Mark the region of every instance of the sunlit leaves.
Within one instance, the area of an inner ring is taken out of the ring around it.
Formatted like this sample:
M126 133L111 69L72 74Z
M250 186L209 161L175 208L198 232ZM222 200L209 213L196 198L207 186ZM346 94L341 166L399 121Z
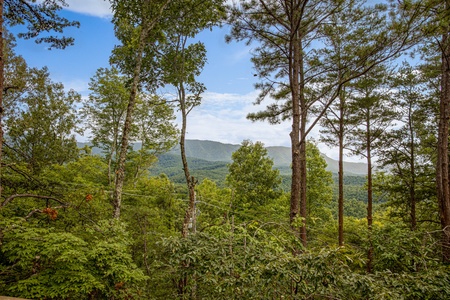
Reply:
M273 169L273 160L267 156L267 151L260 142L254 143L247 140L242 143L240 148L232 154L232 158L233 162L229 165L229 174L226 179L227 183L234 191L235 199L234 204L238 210L243 209L255 209L259 206L265 205L274 200L280 195L279 186L281 182L278 170Z
M53 163L62 164L72 160L78 155L74 133L77 128L79 120L75 112L75 105L80 102L81 96L73 90L65 92L63 84L51 82L47 68L41 69L28 69L27 85L21 90L22 94L12 104L5 123L6 131L6 142L9 147L5 157L18 162L26 162L32 172L38 172L45 166Z
M82 299L87 299L91 295L97 294L106 297L116 296L120 298L128 294L134 294L138 289L136 283L140 282L146 278L133 264L129 251L126 235L121 224L101 223L97 229L104 233L101 236L66 232L61 231L56 228L35 228L21 221L15 222L2 222L1 226L4 235L2 241L2 253L7 259L2 261L1 267L4 272L0 272L0 288L10 294L30 298L64 298L76 296ZM4 281L6 275L14 275L15 280L8 283ZM124 283L121 289L116 289L116 284L120 282Z

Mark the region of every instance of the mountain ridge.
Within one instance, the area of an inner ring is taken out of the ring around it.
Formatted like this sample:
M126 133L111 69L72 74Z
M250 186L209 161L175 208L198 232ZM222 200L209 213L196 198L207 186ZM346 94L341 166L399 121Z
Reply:
M192 158L201 159L214 162L224 162L229 163L232 161L231 154L241 146L237 144L230 144L207 140L200 140L190 139L186 141L186 156ZM291 148L283 146L269 146L264 148L266 148L268 152L268 156L272 158L274 162L274 167L283 169L290 168L291 162ZM347 162L344 161L344 171L346 175L358 175L362 176L367 174L367 164L363 163ZM331 158L322 153L321 154L327 163L327 170L333 173L338 173L338 161ZM180 154L179 145L177 145L167 153L174 154Z
M187 139L186 142L186 155L188 158L195 159L199 164L199 161L212 162L217 163L221 162L227 164L231 162L232 153L239 149L240 145L238 144L231 144L208 140ZM284 146L268 146L266 148L268 152L268 156L274 160L274 167L280 169L280 173L288 174L290 169L291 161L291 148ZM344 161L344 171L345 175L350 175L363 176L367 174L367 164L363 163L347 162ZM338 173L338 161L331 158L322 153L321 154L327 164L327 170L333 173ZM180 146L178 145L166 153L158 156L160 157L164 157L164 155L171 155L180 156ZM93 146L92 153L95 154L101 154L101 149ZM133 149L135 150L140 148L141 143L133 143ZM87 145L92 146L88 143L78 143L78 147L82 148Z

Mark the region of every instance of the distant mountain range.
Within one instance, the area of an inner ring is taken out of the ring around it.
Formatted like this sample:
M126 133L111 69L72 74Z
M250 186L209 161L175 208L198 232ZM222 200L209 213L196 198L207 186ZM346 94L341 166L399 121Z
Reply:
M232 153L236 151L241 146L234 144L226 144L214 141L200 140L186 140L186 155L189 159L190 163L195 165L200 169L208 170L224 167L231 162ZM291 151L290 147L277 146L273 147L267 147L269 157L273 159L275 167L279 169L281 174L287 175L290 174L291 156ZM156 168L159 172L167 168L177 168L181 160L179 146L177 146L167 153L159 156L159 162ZM367 164L363 163L344 162L344 173L347 175L358 175L362 176L367 174ZM338 171L338 161L328 157L324 154L322 154L327 163L327 170L337 174ZM92 148L93 154L99 154L102 152L97 148ZM140 143L136 143L133 148L140 149ZM87 143L79 143L79 147L84 147Z
M219 143L221 142L198 140L186 140L186 156L192 158L204 160L212 162L223 162L230 163L232 154L234 152L240 147L240 145ZM277 146L267 147L266 148L268 152L268 156L272 158L274 162L274 166L282 172L287 169L290 169L291 161L291 150L289 147ZM367 164L363 163L344 162L344 173L347 175L367 175ZM327 170L337 174L338 171L338 161L328 157L324 154L322 154L328 165ZM180 153L179 146L177 146L167 154L179 155Z

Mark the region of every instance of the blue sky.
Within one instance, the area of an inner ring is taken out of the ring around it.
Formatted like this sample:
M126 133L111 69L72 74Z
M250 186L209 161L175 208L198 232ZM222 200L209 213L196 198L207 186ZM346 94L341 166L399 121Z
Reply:
M253 86L255 82L252 65L250 61L251 46L247 46L243 43L225 43L225 36L228 32L228 28L224 27L200 33L196 38L205 43L208 53L208 61L199 79L207 86L207 91L203 96L202 104L191 112L188 119L188 139L197 139L217 141L224 143L239 144L246 139L263 142L267 146L290 146L289 132L291 127L288 122L278 125L272 125L262 122L253 123L245 118L247 114L263 108L252 104L258 95ZM97 0L67 0L69 7L60 14L71 20L78 20L81 24L80 28L71 28L65 31L67 35L75 37L75 45L63 50L47 50L46 45L39 45L30 40L17 40L16 52L24 57L29 65L33 67L48 67L53 81L62 82L67 89L74 89L85 97L89 94L88 83L99 67L109 67L109 58L112 48L118 43L114 36L113 27L110 21L109 1ZM336 158L335 150L322 145L318 145L321 151L331 157ZM311 136L316 138L318 130L314 130ZM81 139L87 140L86 136Z

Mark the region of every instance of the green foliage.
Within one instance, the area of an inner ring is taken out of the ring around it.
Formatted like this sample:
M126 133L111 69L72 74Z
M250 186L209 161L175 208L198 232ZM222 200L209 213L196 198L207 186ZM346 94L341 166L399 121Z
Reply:
M117 161L124 126L126 113L130 92L127 86L127 78L119 73L116 68L107 69L99 68L91 81L89 99L83 102L82 115L86 120L85 126L92 134L91 139L93 146L99 147L104 151L109 167L109 177L112 182L112 170ZM129 181L133 181L139 176L143 175L148 167L155 162L155 154L167 151L174 146L177 136L177 131L172 122L175 118L173 108L163 99L157 96L140 93L136 101L133 123L131 124L130 143L139 140L141 148L128 154L127 171Z
M254 144L248 140L242 142L241 146L237 151L233 153L232 158L233 162L229 166L229 173L226 179L227 184L232 188L234 195L233 206L236 210L255 209L259 206L263 206L280 196L279 186L281 182L278 170L273 169L273 161L267 155L267 151L260 142Z
M4 114L8 115L10 110L13 108L15 100L20 96L27 83L28 66L24 58L16 54L14 50L16 45L16 41L14 36L6 30L4 28L3 37L3 49L4 69L3 67L4 75L4 86L3 103Z
M54 31L57 35L53 35L37 38L35 43L48 43L51 48L64 48L73 44L74 39L70 37L65 37L60 35L66 27L79 27L80 23L76 21L70 21L65 18L58 16L58 12L63 9L63 7L67 5L65 0L48 0L38 1L34 0L26 3L18 0L8 0L3 2L3 15L5 19L4 22L7 24L0 24L9 26L26 25L27 32L17 34L20 38L31 39L36 37L43 32L47 32Z
M149 152L149 154L155 155L168 151L174 147L177 141L178 135L178 131L173 122L175 119L174 109L170 103L163 98L155 95L141 94L136 103L134 118L133 141L141 141L141 150Z
M78 155L74 133L77 128L78 122L75 106L80 100L81 96L72 90L66 93L62 84L52 82L47 68L39 69L28 69L26 76L27 84L21 91L22 95L11 104L5 121L6 133L6 158L15 162L23 162L27 163L32 173L38 173L44 166L55 163L62 164L72 160Z
M399 113L398 118L399 125L385 133L382 138L382 144L388 145L379 151L379 163L390 172L378 173L376 189L383 195L390 206L395 207L391 212L395 215L400 216L413 228L417 228L417 220L438 220L437 216L420 209L425 207L436 201L435 164L435 154L433 146L436 142L432 129L438 121L434 118L430 118L437 104L432 92L427 86L429 80L419 70L412 68L408 63L403 63L398 72L391 80L396 91L391 102ZM425 206L421 202L426 203Z
M164 270L172 270L181 277L171 278L176 283L184 277L188 279L187 291L191 291L195 285L197 295L203 299L225 299L256 298L278 296L289 290L290 278L288 270L293 258L285 248L277 240L274 236L265 236L264 232L259 230L255 227L249 231L242 227L236 227L232 230L229 225L220 227L211 227L208 233L203 233L188 237L188 239L172 238L163 240L163 245L165 249L157 264ZM166 292L166 297L174 297L178 287L176 285ZM165 272L166 276L171 276L171 272ZM260 239L263 235L267 238Z
M345 198L344 216L353 217L360 219L365 218L367 215L367 203L353 198Z
M89 88L91 92L88 99L84 101L81 111L83 117L86 121L85 126L91 133L91 140L94 146L100 147L110 155L118 150L119 144L119 140L125 117L125 113L129 96L129 92L126 87L126 79L118 74L118 70L114 68L109 69L99 68L89 84Z
M388 270L393 273L410 272L418 272L424 269L433 268L439 268L439 258L437 245L432 243L439 239L439 235L426 232L416 232L412 231L406 226L399 226L390 220L381 226L376 226L373 233L374 241L373 240L376 260L374 266L376 270Z
M51 81L47 69L29 69L24 60L13 52L13 37L6 35L4 107L6 148L1 175L2 195L0 213L0 292L8 295L39 299L398 299L450 299L450 268L440 261L441 233L434 184L434 119L428 116L435 114L435 75L403 66L394 78L395 90L385 88L387 76L372 72L345 87L354 115L368 124L382 117L381 126L368 129L358 125L352 138L355 152L362 154L367 142L379 139L393 116L400 123L377 145L378 155L389 168L389 173L379 174L376 180L376 192L384 204L376 210L371 230L367 229L365 177L344 177L346 246L334 249L337 226L333 217L332 178L316 146L307 144L307 195L309 246L304 248L295 231L303 222L302 217L289 224L289 194L282 193L279 172L261 143L243 142L241 146L219 147L206 142L195 155L217 161L188 160L192 173L200 182L196 187L197 232L182 239L179 235L186 206L186 188L175 184L184 180L181 163L169 156L160 156L160 168L148 170L157 155L173 147L177 132L172 125L173 109L165 100L145 91L151 91L164 84L176 85L187 112L199 103L204 86L196 82L206 59L204 45L189 40L202 30L214 26L224 14L221 0L145 1L112 1L117 36L123 44L115 49L112 60L125 76L115 69L99 69L91 81L91 97L84 105L84 113L95 145L104 147L106 158L91 155L86 147L83 155L76 147L72 135L77 126L75 107L81 96L72 91L66 94L62 85ZM259 101L269 94L279 100L289 99L289 89L275 87L287 78L285 54L289 27L276 32L289 21L277 1L265 2L275 20L262 13L262 2L248 1L242 4L242 11L233 10L233 36L237 39L263 41L255 49L256 73L271 83L258 85L263 91ZM313 27L328 35L327 41L340 44L331 52L310 51L304 61L308 68L304 82L315 83L310 76L331 66L318 91L305 87L304 96L312 99L317 91L328 97L336 75L355 76L335 72L335 62L340 72L350 65L381 71L373 65L361 67L358 55L368 57L374 48L385 44L380 16L370 14L378 35L374 38L358 25L369 15L334 15L332 25L306 27L305 38ZM129 79L136 67L140 54L143 59L137 86L134 124L130 131L131 139L142 141L141 148L128 151L121 220L111 220L111 180L128 101L131 95ZM63 1L46 1L28 3L38 14L17 18L18 1L5 1L5 15L10 26L30 21L30 33L38 34L46 25L61 29L71 25L61 18L53 18ZM314 25L314 18L334 7L353 3L311 1L305 8L314 14L305 14L299 25ZM267 118L272 122L289 117L290 100L253 116ZM407 224L412 213L411 191L415 191L417 226L413 231ZM289 150L278 148L271 153L283 163L285 174L290 173L283 153ZM368 247L373 247L373 273L365 273ZM68 45L70 40L42 39L57 47ZM260 27L248 32L241 26L245 20ZM345 34L337 35L346 23L353 25ZM38 22L32 21L45 11L52 13ZM228 177L225 163L233 150ZM241 18L240 12L256 12L247 19ZM276 33L271 40L263 40L266 33ZM423 52L426 56L437 50L431 47ZM339 55L348 65L334 59ZM430 37L431 25L424 34ZM416 3L404 2L405 7ZM169 175L148 176L161 173Z
M448 268L433 266L433 258L424 258L423 262L431 263L428 269L423 269L412 272L382 268L373 274L357 273L349 267L359 260L357 252L351 249L310 249L296 255L294 249L301 246L293 239L289 238L290 233L273 227L269 232L258 226L244 227L226 225L210 227L207 232L191 235L184 239L176 237L167 238L162 241L163 251L152 266L160 271L161 281L166 283L158 298L182 298L179 288L183 288L184 295L194 294L201 299L265 299L278 298L295 299L309 297L316 299L380 299L446 299L450 292ZM414 241L405 235L391 232L391 237L401 243L409 243ZM411 248L402 254L409 256Z
M8 221L3 221L1 225L3 236L2 240L1 289L10 295L38 299L48 298L55 299L74 297L81 299L87 299L91 296L115 297L122 299L137 292L137 284L146 278L133 264L129 251L126 233L123 229L123 224L107 222L100 223L95 229L77 233L63 232L56 227L41 228L35 227L22 220L15 219Z
M322 157L318 148L315 144L308 142L306 151L307 151L306 163L307 165L307 214L309 219L313 224L318 222L322 223L331 221L332 217L329 207L331 203L333 195L332 184L333 184L332 173L326 170L327 165L324 158Z
M367 190L366 188L367 180L366 176L360 176L344 175L344 199L354 199L362 202L367 203ZM333 174L333 178L334 182L333 191L335 198L337 198L338 190L338 179L337 174Z
M391 109L390 104L390 94L388 81L390 73L387 66L380 65L373 69L368 73L357 79L351 86L351 92L349 104L349 121L361 125L353 128L349 135L349 143L348 148L355 154L367 158L373 156L375 151L381 147L383 143L379 143L382 135L391 126L398 115L396 111Z
M42 175L53 184L58 184L67 186L71 186L76 189L94 187L101 188L108 185L106 174L107 174L107 166L103 158L99 156L82 155L75 161L70 162L64 165L52 165L45 169Z
M113 160L115 161L119 149L128 101L130 96L130 92L127 86L127 80L125 76L119 74L119 71L115 68L107 69L99 68L89 84L90 93L89 99L83 102L82 114L87 121L85 125L92 135L91 140L94 146L102 148L105 152L108 158L114 155ZM175 118L173 108L164 99L154 95L148 95L142 92L136 100L136 104L132 128L130 141L140 140L143 150L157 153L166 151L173 147L175 143L177 132L172 122Z
M232 193L230 189L226 188L219 188L216 183L208 179L204 179L200 184L196 186L197 198L197 202L196 200L198 211L197 228L199 229L206 228L213 225L219 225L229 220L231 211L230 208L232 197Z
M136 184L135 189L125 191L124 215L126 215L125 219L131 224L136 224L131 228L139 228L147 226L146 232L151 232L155 233L159 232L157 236L164 234L169 234L175 232L180 228L179 217L182 213L182 202L176 198L175 187L173 183L164 175L149 178L141 177ZM136 237L138 240L140 237Z

